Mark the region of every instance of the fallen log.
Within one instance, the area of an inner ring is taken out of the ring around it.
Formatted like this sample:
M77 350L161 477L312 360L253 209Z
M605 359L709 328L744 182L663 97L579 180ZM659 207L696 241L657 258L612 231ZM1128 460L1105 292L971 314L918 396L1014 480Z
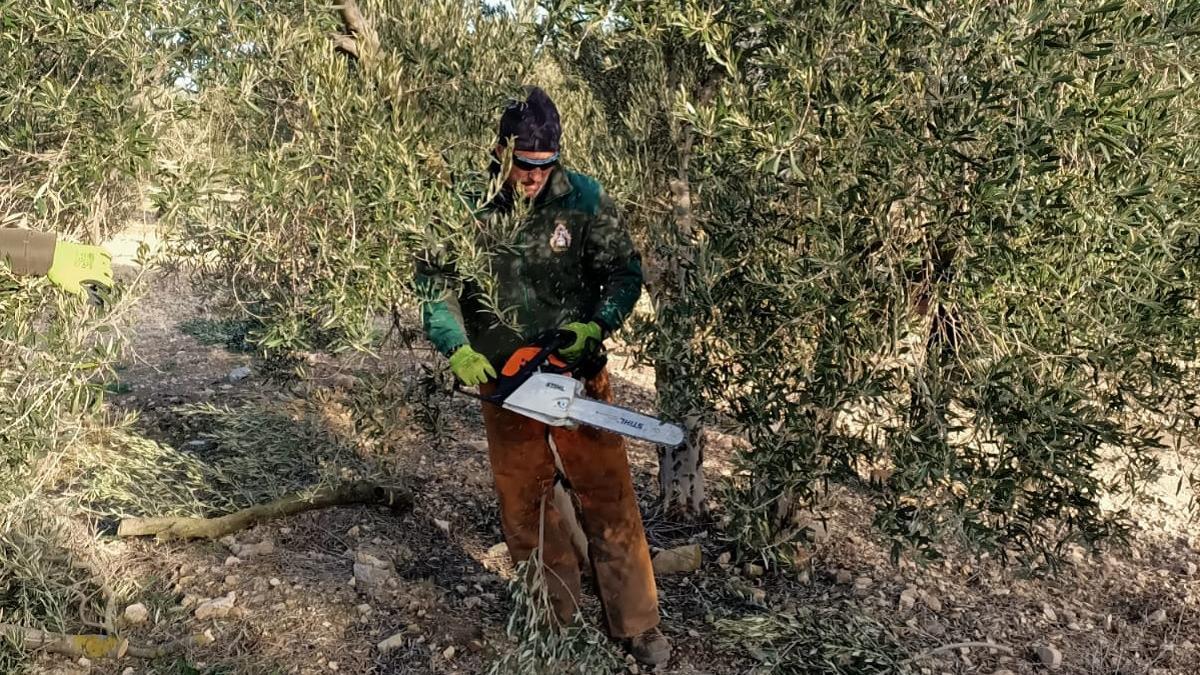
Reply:
M404 487L382 486L369 482L362 481L331 487L320 488L312 492L294 493L223 516L211 518L175 517L131 518L122 519L118 528L117 537L154 536L162 540L181 539L216 539L266 521L307 511L336 506L356 504L379 504L386 505L397 511L406 511L413 506L412 493Z

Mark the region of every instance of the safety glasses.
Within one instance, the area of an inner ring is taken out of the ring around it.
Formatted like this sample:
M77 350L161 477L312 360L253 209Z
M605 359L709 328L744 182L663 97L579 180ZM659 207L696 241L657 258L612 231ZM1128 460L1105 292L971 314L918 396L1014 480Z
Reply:
M552 156L545 159L537 159L523 158L514 154L512 158L512 165L517 168L527 171L540 170L549 170L555 167L559 161L559 154L556 153Z

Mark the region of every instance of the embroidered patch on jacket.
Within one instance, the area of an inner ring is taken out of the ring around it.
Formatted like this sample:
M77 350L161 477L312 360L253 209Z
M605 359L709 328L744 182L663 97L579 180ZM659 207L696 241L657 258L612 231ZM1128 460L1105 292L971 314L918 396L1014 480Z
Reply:
M549 245L552 251L557 252L561 252L565 251L570 247L571 241L571 235L564 221L557 221L555 229L551 235L549 241Z

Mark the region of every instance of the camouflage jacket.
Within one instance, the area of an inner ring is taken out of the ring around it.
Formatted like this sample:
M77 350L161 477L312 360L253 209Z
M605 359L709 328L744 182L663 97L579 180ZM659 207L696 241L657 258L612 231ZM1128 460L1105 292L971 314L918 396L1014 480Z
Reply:
M7 262L13 274L22 275L44 275L50 269L55 251L56 235L22 228L0 228L0 259Z
M450 251L449 260L421 260L417 266L416 286L422 298L421 309L425 331L438 350L447 355L467 342L499 368L514 350L541 332L575 321L597 321L606 335L619 328L640 297L642 281L641 259L619 219L615 205L595 179L560 168L551 174L549 182L515 232L515 240L501 245L488 242L488 223L510 211L502 198L479 214L482 225L476 244L489 256L493 298L476 281L459 274ZM514 321L501 321L490 300Z

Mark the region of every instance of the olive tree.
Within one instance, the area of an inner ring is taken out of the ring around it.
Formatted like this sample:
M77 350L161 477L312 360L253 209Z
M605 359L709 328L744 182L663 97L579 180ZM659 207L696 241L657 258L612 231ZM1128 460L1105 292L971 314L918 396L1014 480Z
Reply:
M659 448L660 505L676 517L693 518L706 512L706 485L702 471L705 421L712 417L712 399L706 394L714 388L703 335L711 304L702 291L704 233L694 208L695 195L707 188L695 183L693 165L697 135L685 112L688 106L709 106L727 71L690 29L689 22L717 12L722 3L631 2L542 2L546 17L541 26L545 41L565 73L585 84L602 109L608 133L619 159L607 176L646 257L646 285L654 312L649 322L636 328L634 343L642 357L654 363L659 410L668 418L680 422L685 428L685 442L676 448ZM730 16L740 16L743 6L735 2L723 10Z
M0 225L54 232L61 238L100 243L142 208L141 189L153 175L174 102L167 79L174 57L169 40L176 17L156 3L135 2L83 7L68 3L40 1L0 4L4 28L0 33L0 147ZM0 459L0 467L21 471L31 459L60 448L79 432L80 416L97 406L118 344L107 309L94 310L55 291L43 280L13 277L0 262ZM4 480L5 488L21 489L17 481Z
M453 255L460 273L486 281L488 254L474 243L473 216L498 186L487 170L500 110L528 83L550 85L557 76L553 69L538 65L537 41L527 7L516 12L452 0L423 3L387 2L348 3L334 9L302 3L242 3L227 13L214 10L204 29L187 35L197 69L194 108L210 150L178 171L161 198L164 210L179 227L174 250L216 288L232 287L237 306L261 320L253 340L268 350L371 348L377 316L403 316L418 300L411 284L415 260L424 255ZM567 125L589 139L587 119L576 111L588 102L576 91L565 91L562 100ZM587 142L568 144L568 157ZM502 320L507 308L494 308ZM202 192L200 200L183 199Z
M1105 493L1128 493L1156 473L1163 446L1195 441L1197 95L1189 85L1197 64L1197 3L1074 2L818 3L749 2L728 6L694 0L680 3L628 2L550 7L564 60L608 102L625 100L610 122L659 169L633 201L660 204L673 186L675 212L646 215L645 236L677 265L674 297L664 296L653 326L660 388L680 387L690 406L722 414L751 442L723 502L730 531L753 553L786 561L805 531L803 513L827 480L865 480L877 506L877 523L896 543L929 546L950 531L986 548L1046 551L1072 540L1123 534L1129 523L1101 503Z

